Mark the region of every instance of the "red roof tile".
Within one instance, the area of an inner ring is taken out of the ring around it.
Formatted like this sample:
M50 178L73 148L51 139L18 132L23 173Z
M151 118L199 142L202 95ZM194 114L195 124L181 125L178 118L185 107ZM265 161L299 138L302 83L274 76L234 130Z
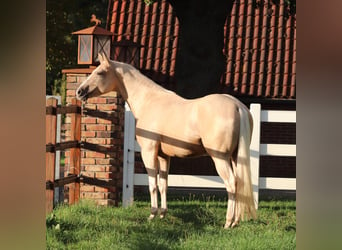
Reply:
M280 0L276 2L269 0L258 1L248 0L236 0L223 28L225 38L223 52L226 57L226 71L222 77L223 92L227 92L236 95L246 95L252 97L259 97L289 99L294 99L296 94L296 14L292 14L284 0ZM176 55L178 47L179 23L171 5L165 0L157 1L151 5L145 5L143 0L110 0L107 21L108 29L114 33L113 41L119 41L125 38L131 39L142 46L140 53L140 67L143 72L160 84L172 89L175 85L175 75Z

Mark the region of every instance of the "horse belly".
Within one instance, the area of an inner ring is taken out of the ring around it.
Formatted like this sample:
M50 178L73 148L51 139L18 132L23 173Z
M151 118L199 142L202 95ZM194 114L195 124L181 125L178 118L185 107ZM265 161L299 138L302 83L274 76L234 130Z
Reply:
M165 154L172 157L178 157L182 158L187 157L191 157L198 156L206 154L206 152L203 146L200 142L200 141L196 142L192 141L193 142L187 142L180 140L175 140L175 139L171 142L167 140L166 141L168 142L166 142L162 140L161 145L161 151Z

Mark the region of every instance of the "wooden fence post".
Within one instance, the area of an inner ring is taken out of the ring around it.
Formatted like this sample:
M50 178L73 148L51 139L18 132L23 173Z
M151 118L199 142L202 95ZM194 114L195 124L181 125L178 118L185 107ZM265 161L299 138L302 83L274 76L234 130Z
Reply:
M81 114L76 113L72 113L71 116L71 133L70 140L73 141L80 141L81 139ZM79 148L71 148L70 151L70 174L74 174L79 175L80 173L80 169L81 161L80 163L81 155L81 149ZM69 204L74 204L74 203L79 201L80 193L80 184L78 180L74 183L69 185ZM81 101L75 99L72 99L72 105L76 105L77 107L81 107Z
M51 112L51 114L47 114L46 117L46 144L50 144L55 145L56 143L56 130L57 124L56 113ZM51 182L53 183L55 178L55 161L56 153L57 152L54 151L50 152L46 152L46 181ZM46 213L52 212L53 208L54 192L54 188L51 188L46 190ZM57 107L57 99L53 98L48 98L46 101L46 106L49 106L55 108Z

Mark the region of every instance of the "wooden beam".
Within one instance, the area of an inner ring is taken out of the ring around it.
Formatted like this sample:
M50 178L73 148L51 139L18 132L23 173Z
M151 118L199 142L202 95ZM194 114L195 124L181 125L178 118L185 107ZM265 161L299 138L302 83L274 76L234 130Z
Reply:
M46 117L46 144L56 144L56 137L57 119L56 114L47 114ZM55 174L55 159L56 155L55 152L46 152L46 182L54 182ZM53 209L54 189L48 189L44 192L46 192L46 213L50 213ZM48 98L46 101L46 106L49 106L53 108L56 108L57 104L57 99L53 98Z
M68 184L81 181L80 180L80 177L74 174L70 174L66 177L65 177L58 179L54 180L54 182L48 181L46 183L46 189L52 189L56 187L61 187Z
M81 157L81 153L80 148L71 148L70 151L70 169L69 173L73 175L73 174L78 176L80 173ZM81 114L77 113L73 113L72 115L71 113L71 131L70 140L73 141L80 141L81 139ZM79 200L80 194L80 185L79 181L69 185L69 204L73 204ZM73 99L72 100L72 105L76 105L80 107L81 107L81 101L80 101L75 98Z

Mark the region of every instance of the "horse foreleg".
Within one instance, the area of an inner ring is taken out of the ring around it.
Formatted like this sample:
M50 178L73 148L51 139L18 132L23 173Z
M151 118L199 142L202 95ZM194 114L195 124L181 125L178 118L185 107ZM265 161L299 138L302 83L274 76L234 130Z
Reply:
M164 218L166 216L167 210L167 195L168 179L169 165L170 161L169 157L164 158L159 156L158 158L159 168L159 191L161 195L161 209L160 218Z
M228 193L228 202L227 207L226 222L224 228L226 229L233 226L232 222L234 217L235 210L236 196L236 179L233 171L231 165L229 158L226 160L217 158L213 158L215 165L217 171L219 175L223 180L227 191Z
M150 195L151 201L151 213L148 219L152 219L157 215L158 211L158 206L157 185L157 158L155 153L153 152L142 151L141 154L146 169L148 174L149 188Z

